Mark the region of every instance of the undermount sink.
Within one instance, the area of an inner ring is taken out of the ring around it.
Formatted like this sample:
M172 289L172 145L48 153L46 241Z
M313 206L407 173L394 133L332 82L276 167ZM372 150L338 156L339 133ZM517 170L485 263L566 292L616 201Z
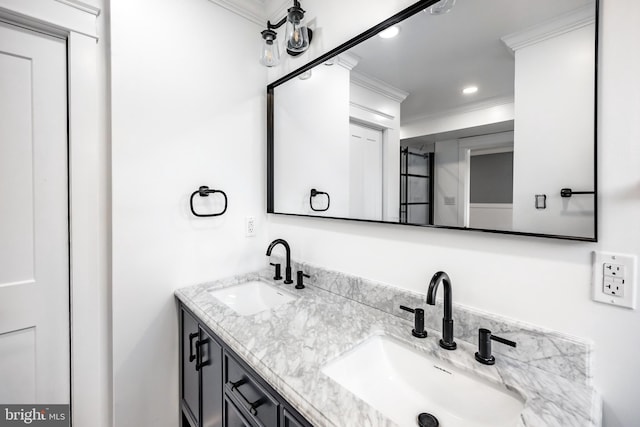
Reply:
M384 335L375 335L325 366L321 371L400 426L416 426L418 414L428 413L436 417L441 427L514 427L525 404L519 395L500 388L486 381L455 369L440 361Z
M264 282L255 280L232 286L219 289L213 289L208 291L212 296L242 316L252 315L262 311L271 309L295 300L296 298L279 289Z

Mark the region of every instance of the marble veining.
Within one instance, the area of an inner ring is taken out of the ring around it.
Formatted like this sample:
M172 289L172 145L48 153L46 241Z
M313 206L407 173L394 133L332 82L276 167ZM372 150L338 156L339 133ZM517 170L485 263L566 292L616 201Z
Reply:
M479 328L487 328L497 335L517 342L518 346L514 348L498 344L493 345L493 353L504 355L573 381L591 384L591 363L592 343L553 331L467 307L455 303L456 288L455 277L452 277L454 302L454 338L477 344ZM435 307L426 305L426 292L430 277L425 277L425 294L420 294L362 278L322 268L312 264L299 262L292 260L292 271L302 270L311 275L309 283L333 293L408 320L413 320L413 315L399 309L400 305L425 308L425 327L440 331L443 309L440 301ZM262 272L263 278L271 278L272 274L268 269ZM272 260L283 261L279 256L273 256Z
M466 341L461 334L457 336L458 350L451 352L438 347L439 328L429 330L429 338L421 340L410 336L412 321L372 305L379 301L388 305L389 310L398 303L394 297L386 298L378 290L379 300L370 299L371 304L356 302L356 292L365 293L364 284L353 277L349 279L358 289L351 292L352 298L346 298L323 288L345 286L337 273L334 282L317 286L317 274L307 281L308 286L302 290L294 290L292 286L270 280L271 271L266 269L262 272L243 275L178 290L175 295L277 391L316 427L330 426L363 425L380 427L395 426L393 422L321 372L324 365L375 334L387 334L410 346L463 370L474 373L499 386L519 393L525 400L525 406L518 423L518 427L545 426L571 427L600 426L601 402L596 391L581 381L573 381L540 369L514 357L499 357L495 366L480 365L473 357L477 345ZM207 290L260 279L296 295L295 301L249 316L240 316L210 295ZM532 341L536 344L546 340L533 334ZM568 350L558 348L557 353Z

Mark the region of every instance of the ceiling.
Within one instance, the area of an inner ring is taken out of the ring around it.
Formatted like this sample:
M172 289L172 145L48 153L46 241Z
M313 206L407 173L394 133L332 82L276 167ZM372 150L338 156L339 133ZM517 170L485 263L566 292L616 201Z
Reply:
M423 10L399 24L400 32L395 38L385 39L375 36L348 51L361 58L354 70L410 93L401 106L401 119L403 123L452 110L470 108L477 104L503 103L513 98L514 86L514 57L500 39L505 36L544 22L559 15L587 5L595 5L595 0L457 0L457 4L449 13L442 15L432 15ZM480 89L473 95L462 95L462 89L472 84Z

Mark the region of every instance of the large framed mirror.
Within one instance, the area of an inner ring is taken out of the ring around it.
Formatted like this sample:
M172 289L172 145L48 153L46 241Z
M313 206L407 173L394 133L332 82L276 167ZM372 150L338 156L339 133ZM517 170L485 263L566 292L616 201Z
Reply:
M597 0L422 0L267 87L268 213L517 234L587 241L597 241L596 134Z

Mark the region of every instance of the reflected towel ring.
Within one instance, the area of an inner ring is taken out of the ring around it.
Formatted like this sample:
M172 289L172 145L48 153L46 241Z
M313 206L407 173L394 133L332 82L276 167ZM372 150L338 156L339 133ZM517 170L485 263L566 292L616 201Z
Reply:
M226 212L227 208L228 201L227 196L225 192L221 190L210 189L206 186L201 186L198 190L192 193L190 199L190 206L192 214L198 217L210 217L221 216ZM222 211L218 213L208 214L200 214L195 211L193 204L193 200L196 195L198 195L201 197L208 197L210 193L211 195L217 193L221 194L224 198L224 207Z
M590 194L595 195L595 191L574 191L570 188L562 188L560 192L561 197L565 198L569 198L573 196L574 195L579 195Z
M330 197L328 193L316 190L317 189L311 189L310 194L309 200L310 206L313 211L320 212L326 211L329 209L330 205ZM327 199L327 204L326 208L322 209L318 209L314 208L313 203L313 198L317 196L318 195L326 195Z

